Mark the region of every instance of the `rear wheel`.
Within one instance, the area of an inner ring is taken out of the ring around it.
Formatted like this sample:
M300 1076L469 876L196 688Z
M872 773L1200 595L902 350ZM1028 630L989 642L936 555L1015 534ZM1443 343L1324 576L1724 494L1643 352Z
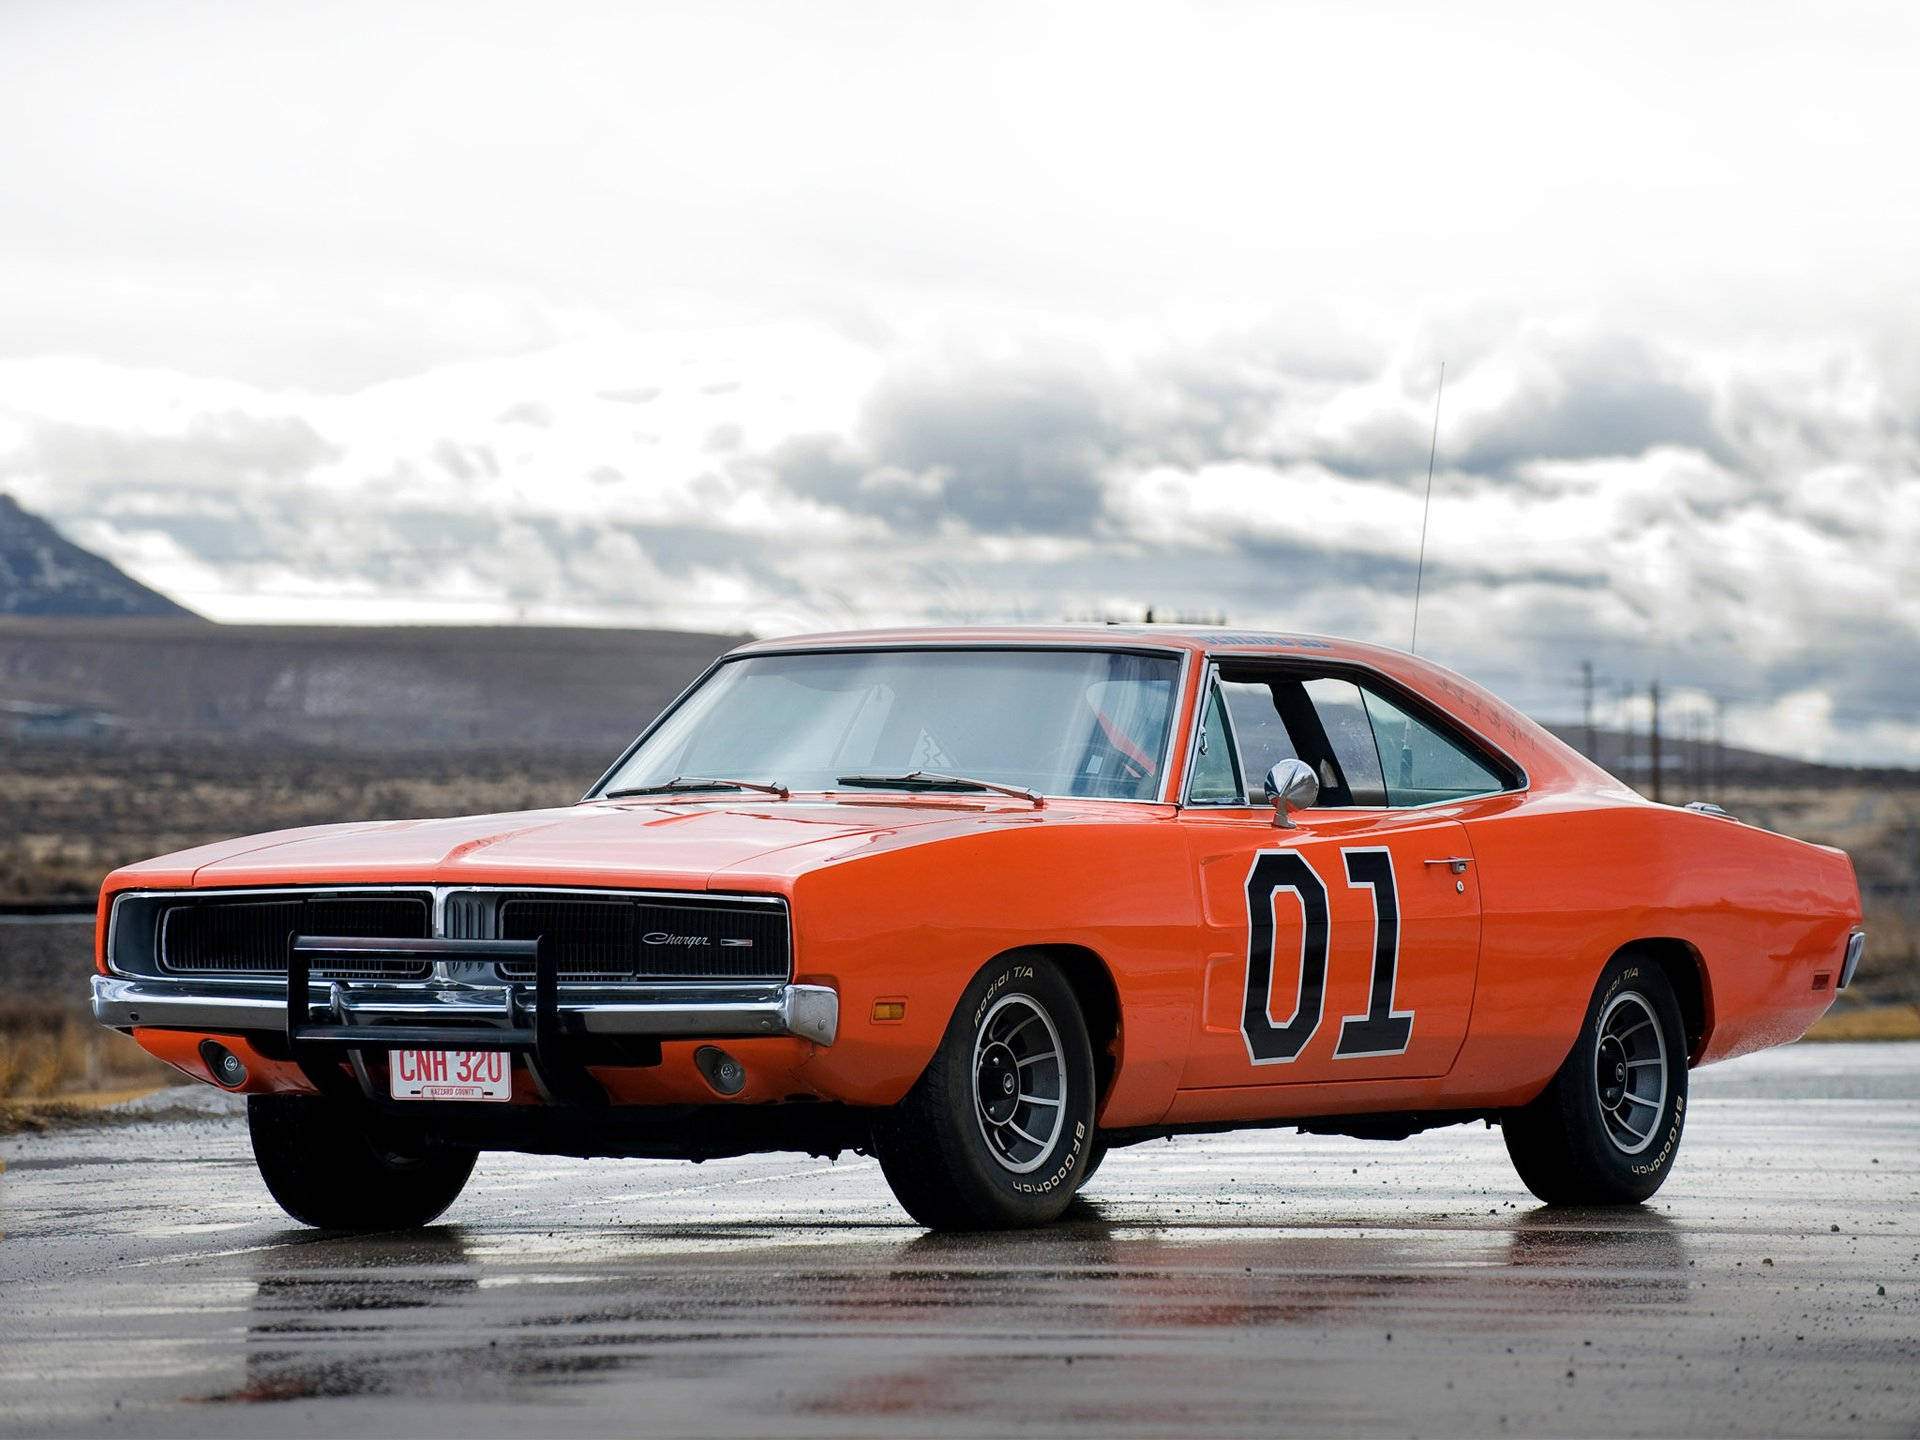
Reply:
M249 1128L258 1169L275 1201L294 1219L317 1228L364 1231L403 1229L425 1225L445 1211L461 1193L476 1163L475 1151L439 1148L336 1099L317 1096L260 1095L248 1098Z
M1043 957L1014 954L986 967L968 987L928 1069L876 1130L876 1150L894 1195L913 1217L931 1228L956 1230L1014 1228L1053 1221L1066 1208L1093 1158L1095 1094L1091 1047L1077 1000L1057 966Z
M1502 1117L1503 1136L1515 1167L1530 1191L1549 1204L1606 1205L1637 1203L1655 1194L1671 1169L1684 1124L1688 1077L1687 1054L1681 1013L1671 985L1658 964L1629 953L1615 958L1604 970L1574 1048L1546 1090L1535 1101Z

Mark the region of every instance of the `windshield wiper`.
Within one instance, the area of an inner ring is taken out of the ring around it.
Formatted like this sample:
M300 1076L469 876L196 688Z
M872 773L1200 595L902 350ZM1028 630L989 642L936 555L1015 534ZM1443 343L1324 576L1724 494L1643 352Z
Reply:
M787 787L778 783L765 783L739 779L680 776L658 784L617 789L604 792L599 798L628 798L648 795L722 789L749 790L775 795L782 799L789 798L790 792Z
M917 770L908 773L885 775L865 774L843 775L836 777L836 783L853 787L961 791L990 791L1030 801L1037 808L1044 808L1045 798L1037 792L1023 787L943 773Z

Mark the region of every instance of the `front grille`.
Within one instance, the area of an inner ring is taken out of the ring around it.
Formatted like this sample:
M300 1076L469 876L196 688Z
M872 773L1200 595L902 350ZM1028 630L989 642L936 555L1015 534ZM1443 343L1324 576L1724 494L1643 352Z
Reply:
M393 939L541 940L556 956L559 979L574 983L785 982L791 974L791 955L787 911L782 903L724 897L543 890L456 889L445 893L438 933L433 926L433 898L423 889L392 891L274 892L129 896L115 909L115 966L134 974L156 973L244 978L283 976L289 936ZM339 958L314 967L313 974L322 979L422 980L435 973L426 960ZM497 979L527 982L536 978L532 961L513 961L461 966L468 983Z
M558 948L561 979L663 982L701 980L785 981L791 968L785 909L770 904L658 899L556 899L517 895L504 898L499 906L499 938L538 939ZM531 961L504 961L501 974L514 979L532 979L535 971Z
M500 938L510 940L541 940L556 953L559 978L569 980L624 980L633 977L635 958L635 906L631 901L553 900L510 898L500 906ZM516 978L534 978L533 963L508 961L502 964L503 973Z
M342 895L260 899L210 898L169 905L162 918L159 948L161 969L182 974L285 974L289 936L296 934L401 939L429 938L431 909L426 896ZM429 975L430 963L412 960L339 961L316 968L315 974L336 978L412 979Z

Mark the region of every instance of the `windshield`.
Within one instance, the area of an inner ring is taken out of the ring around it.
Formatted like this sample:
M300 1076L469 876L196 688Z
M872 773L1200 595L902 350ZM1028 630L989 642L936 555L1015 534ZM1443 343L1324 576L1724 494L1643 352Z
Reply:
M807 792L851 788L840 777L853 777L870 791L875 777L903 777L921 771L1024 787L1044 795L1156 800L1178 679L1176 657L1084 650L931 649L805 653L751 657L726 662L673 712L596 792L653 787L688 778L746 780Z

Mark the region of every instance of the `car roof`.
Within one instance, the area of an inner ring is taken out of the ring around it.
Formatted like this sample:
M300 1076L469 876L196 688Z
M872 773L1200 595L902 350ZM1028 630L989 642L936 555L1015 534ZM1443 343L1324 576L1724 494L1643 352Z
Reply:
M818 633L759 640L741 646L731 653L742 654L796 649L888 647L918 645L1036 645L1096 648L1148 648L1205 653L1243 652L1253 654L1293 653L1331 657L1374 660L1399 653L1380 647L1338 638L1290 631L1269 631L1229 627L1156 624L1065 624L1061 625L920 627Z

